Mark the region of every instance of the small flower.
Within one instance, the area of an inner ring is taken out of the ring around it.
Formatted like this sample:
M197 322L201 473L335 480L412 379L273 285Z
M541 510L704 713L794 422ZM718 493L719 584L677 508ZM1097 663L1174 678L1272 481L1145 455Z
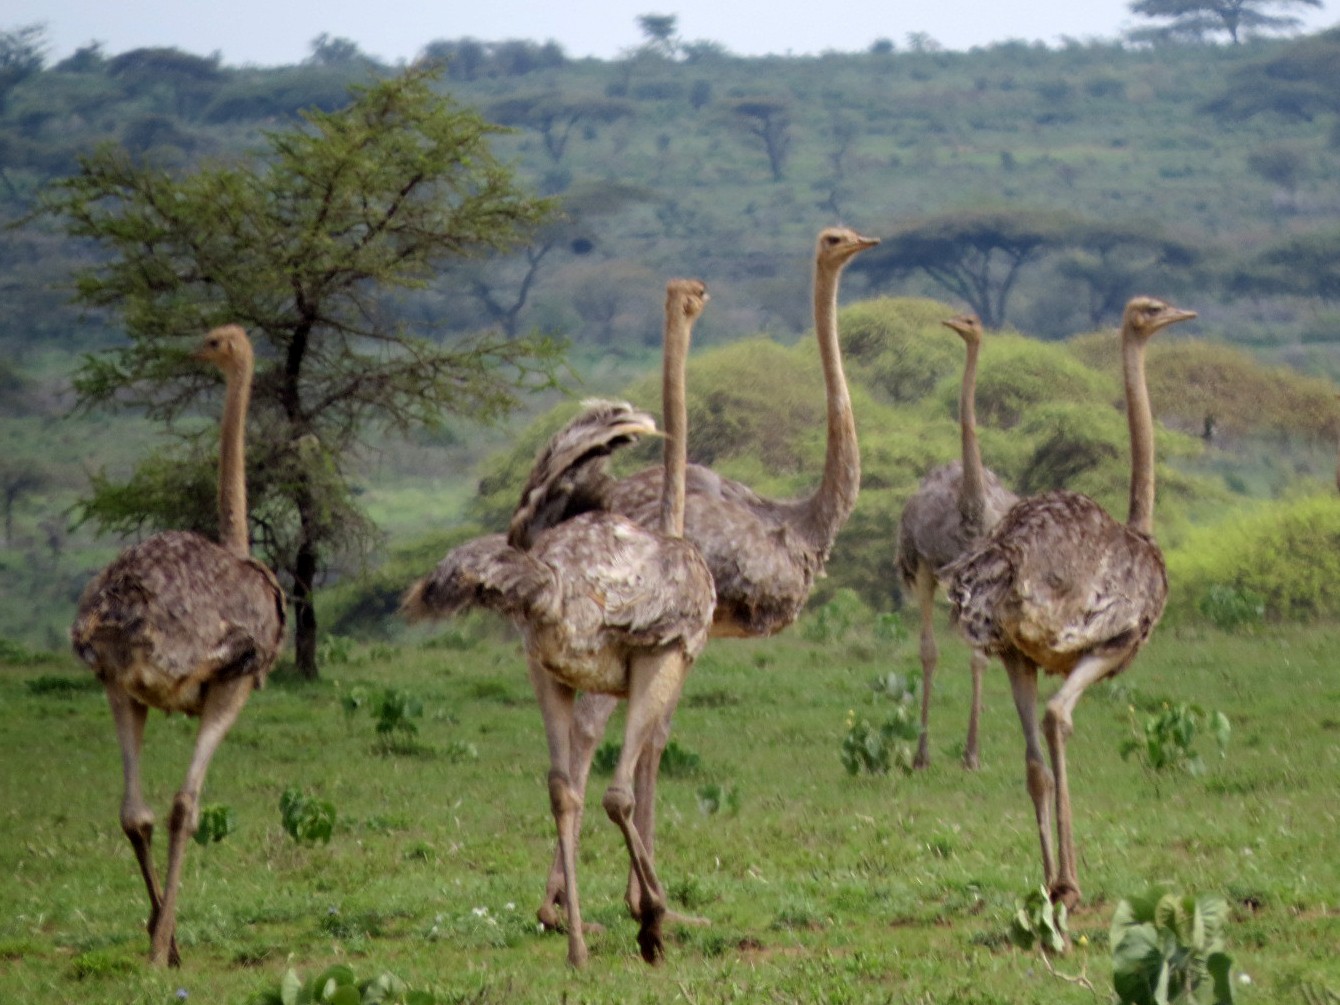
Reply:
M1243 972L1238 975L1238 979L1241 984L1248 985L1253 984L1252 979L1249 974Z
M476 907L472 909L472 913L477 917L485 917L488 915L488 911L487 907L481 907Z
M1080 934L1076 940L1077 944L1081 946L1087 946L1089 941L1086 935Z
M183 1001L189 997L188 991L184 988L178 988L175 993L175 996L178 1000Z

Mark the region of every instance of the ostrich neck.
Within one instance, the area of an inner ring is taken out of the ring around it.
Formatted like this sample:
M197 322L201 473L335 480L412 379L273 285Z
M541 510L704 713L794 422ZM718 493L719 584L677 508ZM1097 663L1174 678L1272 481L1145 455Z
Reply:
M826 388L827 416L827 433L825 467L819 488L803 505L801 528L804 536L826 553L854 507L860 483L860 459L851 401L842 363L837 320L837 306L840 269L820 264L815 271L814 302L815 324Z
M1154 465L1154 441L1151 409L1145 375L1145 342L1137 337L1123 333L1123 366L1131 448L1131 476L1128 527L1146 534L1151 534L1155 496Z
M245 421L250 396L253 368L252 361L248 360L228 373L220 438L219 491L219 543L230 552L240 557L249 556L245 470Z
M661 532L667 536L679 538L683 536L685 507L687 450L687 410L685 393L685 370L691 323L681 313L666 325L663 352L663 432L665 437L663 448L664 477L661 504Z
M975 389L979 347L977 343L969 342L968 346L960 394L959 411L961 434L962 474L959 497L959 506L965 522L980 523L984 506L984 478L980 448L976 431L975 404Z

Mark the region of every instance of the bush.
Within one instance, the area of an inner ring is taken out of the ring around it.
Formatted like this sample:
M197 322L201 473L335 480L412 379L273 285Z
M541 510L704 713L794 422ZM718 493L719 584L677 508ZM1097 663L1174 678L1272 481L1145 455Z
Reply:
M1177 550L1168 555L1171 613L1186 617L1202 616L1224 627L1238 627L1259 619L1305 621L1340 616L1340 509L1332 495L1268 504L1192 533Z

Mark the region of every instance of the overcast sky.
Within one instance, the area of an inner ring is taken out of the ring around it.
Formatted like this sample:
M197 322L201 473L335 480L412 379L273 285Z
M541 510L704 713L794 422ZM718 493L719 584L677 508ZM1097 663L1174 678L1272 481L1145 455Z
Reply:
M474 38L485 41L524 39L559 42L568 56L611 58L643 41L635 17L645 13L677 14L680 37L689 41L712 40L738 55L791 54L863 50L882 37L902 45L909 33L925 33L946 48L960 50L1010 39L1039 40L1052 45L1064 38L1113 39L1141 20L1129 14L1129 0L932 0L913 4L904 0L694 0L226 0L2 0L0 30L43 21L47 26L53 61L96 39L109 55L147 46L173 46L201 56L218 51L226 64L282 65L300 62L310 51L310 40L322 33L352 39L366 52L390 63L413 59L425 43L437 39ZM1306 31L1316 31L1336 22L1329 9L1302 8Z

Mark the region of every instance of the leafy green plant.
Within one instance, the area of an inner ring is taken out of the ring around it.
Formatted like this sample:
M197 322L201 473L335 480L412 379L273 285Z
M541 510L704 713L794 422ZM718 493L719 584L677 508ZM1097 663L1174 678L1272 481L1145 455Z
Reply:
M897 644L906 640L909 636L909 631L903 620L896 612L881 612L875 616L873 627L873 635L877 641L888 644Z
M389 753L412 753L417 749L414 740L419 728L413 720L423 715L423 703L414 695L401 689L386 688L376 701L372 711L376 719L376 732L381 739L380 750Z
M283 828L298 844L328 844L333 833L336 811L333 802L307 797L294 788L288 788L282 795L279 803Z
M1223 584L1211 584L1201 598L1197 606L1201 616L1223 631L1233 631L1256 626L1264 622L1266 605L1262 595L1247 587L1236 587Z
M249 1005L436 1005L438 998L428 991L410 989L404 981L387 971L359 982L350 966L338 963L304 982L293 968L285 973L277 988L264 991L252 997Z
M732 816L738 814L740 807L740 798L738 789L734 786L726 786L716 783L709 783L698 788L696 792L699 810L706 815L713 815L724 809Z
M870 687L875 696L887 698L901 704L910 705L914 702L920 686L920 674L903 675L894 670L874 677L870 683Z
M1122 1005L1170 1005L1175 1002L1196 1005L1232 1005L1231 959L1224 951L1224 931L1229 911L1223 898L1210 896L1194 897L1175 894L1156 887L1145 894L1122 900L1115 910L1110 929L1114 988Z
M847 714L847 731L841 743L840 759L848 774L855 777L863 771L872 774L887 774L894 765L904 774L911 774L913 769L914 745L919 737L919 726L908 704L898 704L889 719L877 727L863 717L858 718L852 710Z
M1172 706L1166 703L1159 712L1140 718L1132 705L1128 707L1132 736L1122 743L1120 752L1123 759L1135 757L1151 777L1177 769L1193 775L1203 774L1205 768L1204 762L1194 748L1196 737L1207 728L1217 741L1221 756L1225 754L1231 731L1230 720L1221 712L1208 713L1198 706L1181 703Z
M317 646L317 661L320 666L348 665L352 659L354 640L346 636L334 635L327 635Z
M367 694L366 689L360 686L354 686L340 694L340 704L347 722L351 722L358 712L367 702Z
M858 595L848 587L837 591L832 599L822 605L809 617L804 620L801 631L802 637L813 643L824 644L842 641L857 624L865 609Z
M1067 946L1067 911L1064 903L1053 904L1045 887L1040 887L1034 889L1019 903L1008 928L1008 937L1013 944L1022 949L1029 950L1038 945L1046 953L1065 953Z
M202 808L197 828L193 836L194 840L202 846L219 842L236 830L236 813L231 807L220 804L211 804Z

